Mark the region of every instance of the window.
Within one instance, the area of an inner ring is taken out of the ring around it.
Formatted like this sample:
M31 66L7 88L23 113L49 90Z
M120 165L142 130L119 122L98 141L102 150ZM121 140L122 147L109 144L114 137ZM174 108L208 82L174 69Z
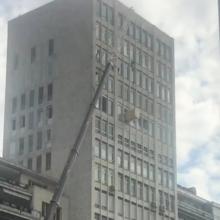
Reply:
M36 59L36 47L32 47L31 50L31 63L33 63Z
M134 220L132 219L136 220L136 214L137 216L136 209L136 204L132 203L131 206L131 219Z
M123 192L123 176L120 172L118 175L118 188L119 192Z
M150 187L149 190L149 196L150 202L155 202L155 198L156 200L155 195L156 197L155 193L155 189L152 187Z
M37 134L37 149L41 149L43 144L43 136L42 131L38 131Z
M143 164L143 176L144 178L148 178L148 164L149 163L145 162Z
M130 193L130 189L129 178L128 176L125 176L124 183L124 192L125 194L129 194Z
M102 184L108 185L107 184L108 179L107 176L108 178L107 173L107 168L106 167L102 167L101 170L101 180Z
M36 169L38 173L41 172L42 168L42 158L40 154L37 158L36 163Z
M16 119L13 119L12 122L12 130L15 131L16 129Z
M51 143L52 136L51 129L47 129L47 144Z
M109 169L108 172L108 185L110 186L114 186L114 171L111 169Z
M124 169L127 169L128 171L129 167L129 154L125 153L124 154L124 159L123 157L124 161Z
M47 119L52 119L53 115L53 109L51 105L47 107Z
M46 170L50 170L51 168L51 153L47 153L46 156Z
M95 207L99 208L101 204L101 196L100 189L95 189Z
M50 56L54 55L54 39L49 39L48 46L48 55Z
M42 125L43 119L43 110L42 109L38 109L37 114L38 125Z
M152 181L156 180L155 179L155 169L154 165L151 164L149 168L149 179Z
M107 192L102 191L101 197L102 205L102 209L107 210Z
M12 100L12 113L15 113L17 108L17 99L15 96Z
M42 104L43 103L44 89L45 88L41 87L39 89L38 100L38 104Z
M174 212L175 208L175 201L174 196L171 195L170 198L170 207L172 212Z
M103 136L107 136L107 132L108 128L107 130L108 126L107 128L108 124L107 121L103 120L102 119L101 128L101 132Z
M100 182L101 178L101 168L100 164L97 164L96 162L95 167L95 181Z
M101 24L100 23L96 23L96 38L99 40L101 40Z
M33 151L33 135L29 135L28 138L28 151L31 152Z
M19 155L22 155L24 152L24 138L20 138L19 141Z
M131 160L130 167L131 172L135 173L136 171L136 158L133 156L131 156Z
M143 198L145 202L148 202L149 200L149 189L148 185L145 185L144 183L143 194Z
M21 97L21 105L20 106L21 110L24 110L25 108L25 101L26 103L25 97L26 99L25 94L22 94Z
M96 157L101 158L101 141L99 139L95 139L95 146L94 153Z
M121 98L123 98L123 83L122 82L118 82L118 96Z
M112 163L114 160L114 146L110 145L108 147L108 161Z
M164 185L163 184L162 171L163 173L162 169L159 168L158 173L158 182L160 185Z
M142 199L143 191L143 186L141 182L138 182L137 185L137 197L138 199Z
M136 39L140 44L141 42L141 28L137 26L136 27Z
M174 175L170 173L169 176L169 187L170 189L174 189Z
M101 159L106 160L107 160L107 143L103 142L101 144Z
M31 170L32 170L33 166L32 168L32 162L33 162L31 158L29 160L28 158L27 168Z
M123 154L121 150L118 150L118 158L117 156L118 160L118 165L121 169L123 166Z
M143 220L143 216L142 207L140 206L138 206L137 213L137 220Z
M136 183L135 179L131 179L131 185L130 183L131 189L131 196L135 197L136 195Z
M130 205L129 201L125 200L124 205L124 210L125 218L128 219L129 219L130 215Z
M118 214L119 216L123 216L123 199L122 198L118 198Z
M108 113L111 117L112 116L114 115L114 104L112 100L108 100Z
M34 105L34 90L31 90L29 94L29 107L33 107Z
M115 208L115 204L114 206L115 203L114 196L115 195L109 194L108 199L108 208L110 212L114 212Z
M138 175L142 175L142 162L139 158L137 161L137 173Z
M108 126L108 138L114 140L114 125L111 123L109 123Z
M120 12L118 16L119 24L119 29L122 29L123 27L124 19L122 14Z
M25 116L23 115L21 116L20 117L20 128L25 128L25 123L26 119L25 121Z
M136 71L136 84L141 87L142 83L142 75L141 71Z
M47 97L48 101L51 101L53 97L53 85L51 82L48 86L47 91Z
M98 117L96 117L95 122L95 127L96 133L100 133L101 131L101 119Z
M107 105L108 101L107 97L104 97L103 95L102 100L102 111L106 113L107 115Z

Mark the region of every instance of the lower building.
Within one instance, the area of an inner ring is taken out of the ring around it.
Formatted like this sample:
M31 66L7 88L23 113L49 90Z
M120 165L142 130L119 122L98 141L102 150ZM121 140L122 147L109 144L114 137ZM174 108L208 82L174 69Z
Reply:
M178 186L178 212L179 220L220 220L220 205L216 203L206 200L198 196L197 197L196 188L192 187L193 188L186 188L182 186Z
M50 201L57 183L55 180L48 178L8 162L0 158L0 220L43 220L45 217L48 209L48 205ZM57 210L56 216L53 220L64 220L68 219L68 206L69 202L67 197L63 196L61 202L61 206Z

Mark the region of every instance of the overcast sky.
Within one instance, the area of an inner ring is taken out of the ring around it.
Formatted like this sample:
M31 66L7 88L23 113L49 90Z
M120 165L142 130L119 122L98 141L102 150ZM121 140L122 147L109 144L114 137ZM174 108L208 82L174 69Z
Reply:
M177 144L178 166L178 183L188 186L196 186L199 195L211 200L215 200L220 202L220 122L219 118L220 108L220 75L218 33L217 0L126 0L122 0L125 4L134 8L138 13L173 37L175 41L176 67L176 106L177 128ZM3 129L4 98L5 82L7 31L7 21L45 3L49 2L49 0L0 0L0 106L0 152L1 152Z

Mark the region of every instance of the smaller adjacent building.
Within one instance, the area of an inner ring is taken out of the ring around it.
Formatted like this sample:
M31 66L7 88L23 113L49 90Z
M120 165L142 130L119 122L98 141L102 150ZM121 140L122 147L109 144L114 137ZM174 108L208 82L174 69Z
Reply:
M220 205L216 203L212 202L209 201L198 196L197 197L196 188L192 187L193 188L188 188L178 185L178 212L179 220L220 220Z
M57 184L57 181L43 176L26 169L22 167L20 167L2 159L0 159L0 220L43 220L45 217L47 212L48 206L53 194L53 192ZM57 210L56 216L54 220L68 219L67 213L68 209L69 202L67 197L63 196L61 202L61 206Z

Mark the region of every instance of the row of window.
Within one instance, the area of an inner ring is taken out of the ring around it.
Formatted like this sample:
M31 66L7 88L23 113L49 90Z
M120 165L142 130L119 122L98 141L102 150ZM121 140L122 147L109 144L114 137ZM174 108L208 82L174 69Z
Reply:
M120 173L118 175L118 191L126 194L136 198L140 200L142 200L146 202L155 202L156 199L155 194L155 188L143 183L136 180Z
M113 31L105 27L106 26L101 25L101 23L97 22L96 25L96 39L97 39L102 42L111 47L113 47L114 43L113 36Z
M129 58L131 66L134 72L135 66L136 64L142 67L151 72L154 70L153 57L139 48L134 45L128 41L126 40L121 40L120 45L120 51L121 55L125 56L125 57Z
M103 96L99 98L96 104L96 108L100 110L106 114L108 114L110 116L114 116L114 101L112 99L105 97L107 96Z
M147 93L152 94L154 93L153 78L151 78L148 76L143 72L137 69L134 71L131 69L129 64L123 61L120 61L120 65L118 69L118 72L119 76L125 80L129 81L133 84L140 87L141 88L143 88Z
M109 138L110 139L114 140L115 131L114 130L114 124L111 123L105 120L100 118L101 117L96 117L95 120L95 127L96 133L97 133Z
M115 219L102 215L101 215L97 213L95 213L94 218L96 220L113 220Z
M112 186L116 185L114 183L114 170L110 169L106 168L108 167L102 166L100 164L96 163L95 166L95 181L104 184L102 185Z
M170 83L172 80L172 69L168 66L167 65L162 63L159 60L157 63L157 70L158 78L161 78L159 79L166 81L164 82Z
M102 3L102 1L100 0L96 0L96 13L97 17L101 18L102 19L109 24L114 25L114 15L113 8L106 4L107 3Z
M41 155L37 156L36 159L32 158L29 158L27 161L27 165L24 164L24 161L22 161L19 163L20 165L25 166L29 169L32 170L36 169L37 172L40 173L42 172L43 164L42 165L43 161L42 161L44 158L45 162L45 170L47 171L51 169L52 157L51 152L49 152L44 155L45 156ZM35 163L35 169L34 166L34 160L36 160Z
M149 150L148 147L144 146L140 143L141 137L139 137L140 139L136 141L135 142L135 137L133 137L131 141L130 139L129 141L128 134L123 137L120 133L118 136L118 144L122 146L122 145L126 147L126 148L130 148L132 152L136 152L147 157L149 157L153 159L155 158L155 154L153 150Z
M175 186L174 181L175 183L174 179L174 175L171 173L167 171L162 169L163 168L159 168L158 171L158 183L163 186L172 190L174 189L174 184Z
M159 123L156 127L156 136L157 140L164 144L166 144L172 146L173 140L172 131L169 127L160 125Z
M152 181L155 181L155 165L154 165L135 157L135 156L121 150L118 150L117 158L117 162L119 167L125 169L125 170L129 170L133 173L143 177Z
M49 147L51 146L51 129L47 129L45 133L47 134L42 133L44 132L42 131L37 131L36 136L33 135L35 134L30 134L26 137L28 138L22 137L20 137L18 141L18 149L17 151L18 155L22 155L26 153L30 153L33 152L34 148L35 145L36 147L36 149L39 150L43 148L44 146L45 145ZM15 156L16 152L16 143L12 141L10 149L10 154L13 156Z
M157 55L164 59L165 60L169 61L170 63L172 60L172 52L170 47L160 40L158 38L156 41L156 51Z
M48 100L46 101L51 101L53 97L53 84L51 83L47 85L47 89L43 87L44 86L39 87L38 92L38 98L37 96L38 101L38 105L44 104L43 103L45 98ZM34 107L35 103L35 90L31 90L29 93L29 95L27 95L24 93L21 95L20 100L20 110L23 110L27 107L25 106ZM12 102L12 113L15 113L18 109L18 99L17 97L13 97ZM27 104L27 99L29 102L29 104ZM45 91L46 89L46 93ZM46 98L45 96L46 94Z
M158 154L158 159L160 164L162 164L166 166L170 166L168 167L173 168L174 164L173 159L168 157L164 155Z
M110 212L114 212L115 208L114 201L114 196L113 194L109 194L105 191L101 190L97 188L95 190L95 206L96 208L100 208L104 210L108 210Z
M141 28L141 27L137 25L132 22L125 21L125 17L121 14L119 14L119 25L121 30L126 25L127 25L126 29L127 33L128 36L135 40L140 44L146 48L147 48L153 51L153 36L145 30Z
M163 122L170 124L172 124L173 121L172 114L171 110L170 110L165 106L159 103L157 103L157 115L159 119Z
M158 82L157 81L156 88L156 97L165 102L170 104L171 102L171 89L168 88L164 85Z
M96 157L109 162L112 163L114 162L114 146L106 143L106 142L100 140L96 138L95 140L95 144L94 153Z
M49 57L53 56L55 51L54 46L54 39L49 39L48 42L48 55ZM37 49L35 46L31 48L30 51L30 62L31 64L34 63L37 58ZM13 62L13 69L16 70L19 66L20 63L19 56L17 53L14 55Z
M108 76L106 82L105 81L103 89L107 91L109 93L114 94L114 78L112 76ZM96 73L96 84L98 85L100 81L102 76L102 72L99 70L97 70Z
M125 217L125 219L140 220L148 219L155 220L156 218L156 217L155 213L150 211L149 209L136 204L137 203L134 203L119 197L118 200L118 212L119 218L117 219L124 219L121 217ZM174 208L174 197L172 196L170 196L170 200ZM170 218L166 216L167 217L162 217L159 219L164 219L168 220ZM170 219L172 219L171 217Z
M46 109L45 115L44 116L44 112L42 108L38 109L36 114L36 124L34 118L34 113L33 111L29 112L28 119L29 119L27 124L27 119L26 115L21 115L18 120L15 118L12 119L12 122L11 127L12 131L16 131L16 129L23 129L26 127L28 127L28 129L33 129L36 125L39 127L41 127L42 126L44 121L47 121L52 119L53 115L53 109L51 105L48 105Z

